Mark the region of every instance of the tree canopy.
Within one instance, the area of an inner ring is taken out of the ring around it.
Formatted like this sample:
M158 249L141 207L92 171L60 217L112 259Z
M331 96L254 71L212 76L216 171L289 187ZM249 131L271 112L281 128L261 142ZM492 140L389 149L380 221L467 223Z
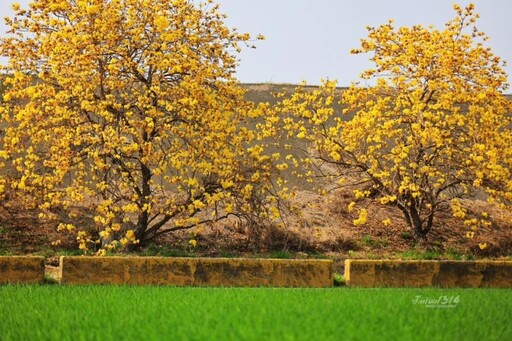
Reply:
M6 75L4 101L0 109L5 132L0 141L4 168L15 172L13 177L3 177L3 188L14 188L27 203L46 210L42 217L51 217L55 207L69 211L69 220L62 221L59 228L77 233L80 248L95 250L102 239L102 252L119 244L128 245L144 242L162 233L188 228L233 214L246 215L254 214L267 215L268 200L272 200L270 176L272 164L252 142L254 134L246 125L249 116L257 116L259 112L243 99L243 93L234 76L240 43L249 45L251 37L226 27L216 5L210 1L199 4L184 0L34 0L26 10L14 5L17 14L6 22L10 29L8 37L0 39L0 53L10 61L3 70ZM77 226L73 221L73 208L77 203L86 204L93 210L95 227Z
M464 219L467 226L474 229L479 225L488 223L486 211L480 218L466 219L466 212L459 199L483 194L491 201L510 207L512 199L512 128L511 105L502 93L508 88L501 61L485 44L487 37L475 26L477 17L472 4L465 8L455 7L456 17L448 22L443 30L420 26L395 28L392 21L377 27L368 27L368 35L352 53L370 53L374 67L363 72L361 78L372 86L355 83L340 96L334 81L325 81L316 92L300 88L291 96L284 98L275 109L274 115L268 119L284 130L288 137L302 139L309 143L307 156L289 155L296 165L312 167L317 171L306 173L312 176L325 175L331 180L331 188L338 186L352 186L356 200L368 198L380 203L398 207L417 238L423 239L433 227L435 214L441 207L450 205L454 215ZM365 224L368 210L354 201L349 208L359 210L359 218L353 221L355 225ZM337 98L343 110L335 107ZM387 218L382 224L391 224ZM268 136L275 133L267 129Z
M395 27L392 21L377 27L367 27L368 34L354 54L368 53L374 66L361 74L362 81L340 92L335 81L325 81L316 89L300 87L290 96L282 95L277 104L256 106L246 100L235 76L240 44L249 45L253 39L247 34L226 27L218 6L211 1L169 0L33 0L27 9L14 4L15 16L7 19L8 35L0 40L0 56L8 58L8 65L1 67L5 89L0 107L0 198L14 195L24 206L41 209L40 219L55 219L59 229L74 233L81 249L105 254L107 250L143 244L160 235L197 226L234 215L248 219L279 219L278 202L292 193L286 180L292 173L328 191L347 186L355 195L347 210L359 214L353 225L365 225L369 214L364 204L370 201L399 208L417 240L422 240L434 228L436 212L450 208L453 215L462 219L470 237L479 226L491 224L487 211L469 217L461 199L479 196L504 207L512 207L512 104L502 95L508 88L502 61L486 45L487 37L476 27L477 15L472 4L464 8L454 5L455 15L442 30L423 26ZM89 222L77 219L78 206L92 216ZM387 218L381 224L392 224Z

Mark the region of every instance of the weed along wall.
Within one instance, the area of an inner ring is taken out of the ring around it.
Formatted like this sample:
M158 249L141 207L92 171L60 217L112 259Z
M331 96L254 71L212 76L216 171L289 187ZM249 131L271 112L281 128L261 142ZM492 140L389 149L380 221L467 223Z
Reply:
M345 260L345 278L348 286L359 287L441 287L445 288L462 287L483 287L512 288L512 261L405 261L383 260Z
M0 256L0 284L26 284L43 283L45 279L44 257L16 256Z
M269 259L179 258L144 257L71 257L65 256L60 258L61 284L87 284L154 285L197 286L233 286L256 287L261 286L284 287L333 287L333 262L329 260L291 260Z

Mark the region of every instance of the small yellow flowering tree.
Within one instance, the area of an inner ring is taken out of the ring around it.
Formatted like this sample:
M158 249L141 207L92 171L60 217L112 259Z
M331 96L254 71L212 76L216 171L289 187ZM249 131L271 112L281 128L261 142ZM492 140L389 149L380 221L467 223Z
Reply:
M447 23L444 31L420 26L394 28L392 22L378 27L368 27L368 36L354 53L370 53L375 67L364 72L361 77L366 80L374 79L374 86L367 87L355 84L340 95L335 82L327 81L316 91L298 90L293 96L283 99L276 109L276 113L267 120L277 122L291 136L310 142L308 156L299 161L292 155L290 159L301 165L313 165L325 175L336 178L340 185L359 185L354 192L356 199L371 198L383 204L394 205L399 208L417 238L423 239L433 227L435 213L442 207L450 205L455 216L464 218L466 213L458 199L479 193L510 207L512 198L512 126L510 102L502 95L507 86L505 73L501 67L502 61L483 45L487 37L475 27L477 17L472 4L465 9L455 6L456 17ZM360 208L355 224L364 224L367 216L366 209ZM343 109L335 108L335 102L338 95ZM348 210L356 209L353 202Z
M243 93L233 75L237 62L235 52L239 50L239 43L248 44L250 37L227 28L223 23L224 17L211 1L199 4L185 0L33 0L27 10L14 5L15 17L7 20L10 35L0 40L1 55L9 58L8 66L4 68L6 89L1 112L5 135L1 140L0 158L18 175L9 181L9 186L22 193L22 197L50 212L55 207L69 209L76 205L88 205L95 211L96 235L74 224L62 223L59 228L75 231L82 249L90 248L101 239L104 248L145 242L160 234L188 228L234 214L264 214L271 185L269 181L272 166L260 147L253 144L254 134L245 124L249 116L259 114L243 98Z

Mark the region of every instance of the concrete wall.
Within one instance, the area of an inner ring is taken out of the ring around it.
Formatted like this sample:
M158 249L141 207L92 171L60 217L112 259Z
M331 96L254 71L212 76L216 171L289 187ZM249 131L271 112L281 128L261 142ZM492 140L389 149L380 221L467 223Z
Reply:
M230 259L190 258L130 257L65 257L60 258L61 284L86 284L151 285L200 286L241 286L256 287L261 286L284 287L331 287L333 283L332 260L286 260L264 259Z
M383 260L345 260L345 278L348 286L359 287L441 287L445 288L460 287L487 287L512 288L512 261L405 261Z
M0 284L26 284L43 283L45 278L44 257L14 256L0 256Z

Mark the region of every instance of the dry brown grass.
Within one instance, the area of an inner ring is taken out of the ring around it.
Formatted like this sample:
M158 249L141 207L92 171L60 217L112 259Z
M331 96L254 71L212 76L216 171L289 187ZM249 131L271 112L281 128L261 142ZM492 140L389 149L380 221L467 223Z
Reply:
M467 229L460 220L452 217L448 209L440 212L436 218L435 226L429 235L426 243L417 246L397 207L374 204L369 198L357 203L368 209L368 221L365 225L355 227L352 222L357 218L357 212L348 212L347 207L352 199L350 192L340 190L325 196L306 191L299 192L291 204L292 214L287 217L287 228L245 222L234 218L195 229L182 231L161 237L149 246L153 254L185 255L218 257L223 256L279 255L293 257L316 257L320 255L338 258L400 258L413 249L421 258L421 253L432 252L440 257L495 258L512 257L512 214L482 201L464 201L469 217L476 216L482 211L489 212L492 223L491 228L480 228L473 239L466 238ZM0 208L0 254L41 254L49 256L77 248L76 242L71 236L57 232L55 222L38 220L38 210L22 210L14 203L10 203L7 210ZM91 224L83 210L78 224ZM389 217L393 223L389 226L384 226L382 221ZM192 238L198 242L194 248L188 243ZM489 246L481 251L479 244L485 242ZM54 240L61 240L61 246L52 246ZM147 249L140 252L148 255Z

